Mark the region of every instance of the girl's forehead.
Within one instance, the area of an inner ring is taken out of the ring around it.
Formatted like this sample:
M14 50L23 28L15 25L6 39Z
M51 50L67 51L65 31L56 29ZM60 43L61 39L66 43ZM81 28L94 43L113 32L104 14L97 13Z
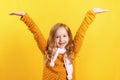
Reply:
M64 27L60 27L59 29L58 27L58 31L57 29L56 34L64 34L62 33L66 34L67 32L65 28Z
M58 31L65 31L67 30L63 27L61 27L56 30Z

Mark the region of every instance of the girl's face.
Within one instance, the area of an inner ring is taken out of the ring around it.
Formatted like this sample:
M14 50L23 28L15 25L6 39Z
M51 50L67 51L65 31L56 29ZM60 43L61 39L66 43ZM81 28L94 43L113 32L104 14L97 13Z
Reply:
M56 32L55 37L55 43L58 48L65 48L69 41L69 37L67 32L64 27L60 27Z

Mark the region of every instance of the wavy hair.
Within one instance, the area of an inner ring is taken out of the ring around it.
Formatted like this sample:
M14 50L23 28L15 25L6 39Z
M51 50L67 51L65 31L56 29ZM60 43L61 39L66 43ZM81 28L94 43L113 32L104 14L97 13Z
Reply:
M66 53L64 53L68 55L66 56L71 60L72 60L72 56L73 44L73 38L70 28L65 24L62 23L58 23L56 24L51 28L47 42L46 53L47 59L50 60L52 59L50 58L52 58L54 54L54 50L56 47L55 43L55 39L56 31L61 27L65 28L66 32L67 31L69 39L69 41L65 48L66 48Z

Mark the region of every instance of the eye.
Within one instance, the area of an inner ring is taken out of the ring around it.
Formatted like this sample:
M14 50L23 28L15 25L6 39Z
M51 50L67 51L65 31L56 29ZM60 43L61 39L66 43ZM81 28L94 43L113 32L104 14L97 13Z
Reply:
M63 35L63 37L67 37L67 35Z
M54 37L57 38L59 38L59 36Z

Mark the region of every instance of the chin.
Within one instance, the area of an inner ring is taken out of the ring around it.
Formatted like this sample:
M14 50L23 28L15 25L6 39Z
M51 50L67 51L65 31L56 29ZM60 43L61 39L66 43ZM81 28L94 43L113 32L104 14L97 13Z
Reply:
M65 48L65 46L58 46L58 48Z

